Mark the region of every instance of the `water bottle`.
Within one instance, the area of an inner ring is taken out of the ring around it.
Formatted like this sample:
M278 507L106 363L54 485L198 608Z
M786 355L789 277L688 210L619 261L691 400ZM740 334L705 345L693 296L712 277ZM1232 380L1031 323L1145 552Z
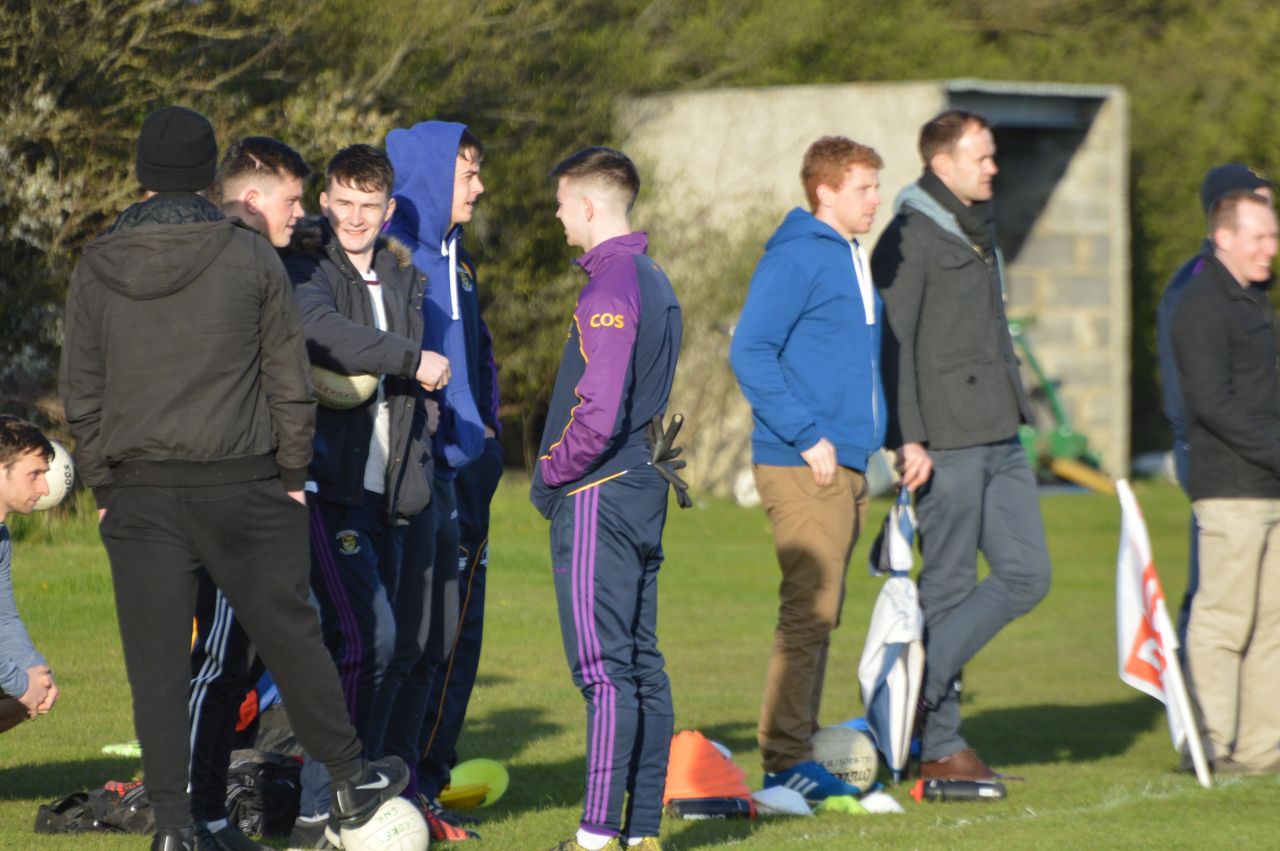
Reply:
M1006 790L1004 785L998 781L936 780L919 780L911 791L911 796L919 802L927 801L983 801L1000 800L1006 798Z
M684 799L671 800L666 809L668 816L689 820L740 819L754 818L755 814L754 805L749 799L733 797L714 797L710 798Z

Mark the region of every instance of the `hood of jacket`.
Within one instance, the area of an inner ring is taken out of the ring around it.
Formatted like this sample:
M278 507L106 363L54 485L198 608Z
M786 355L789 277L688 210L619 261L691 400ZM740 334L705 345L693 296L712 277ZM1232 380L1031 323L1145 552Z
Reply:
M396 129L386 135L386 149L395 171L393 190L397 205L388 231L411 248L415 265L432 281L428 291L429 298L442 306L451 320L457 321L460 317L457 270L458 261L466 259L461 248L462 226L451 226L453 198L458 147L465 125L453 122L425 121L406 129ZM447 290L440 286L447 281Z
M766 251L774 250L791 241L804 238L820 238L832 240L840 245L847 251L850 243L830 226L816 218L812 213L797 207L790 211L766 244Z
M917 211L929 218L945 231L957 237L966 244L971 243L954 215L918 184L912 183L904 187L895 198L894 213L898 214L908 207Z
M189 193L161 193L127 208L103 234L86 246L81 261L95 278L114 291L134 300L145 300L165 297L186 287L206 269L226 247L237 228L247 227L237 219L225 217L217 207L203 197Z
M414 249L419 245L438 249L449 235L452 212L455 166L459 143L466 126L460 123L437 121L425 121L406 129L394 129L386 135L386 149L395 171L392 192L396 199L396 208L390 228L391 233Z

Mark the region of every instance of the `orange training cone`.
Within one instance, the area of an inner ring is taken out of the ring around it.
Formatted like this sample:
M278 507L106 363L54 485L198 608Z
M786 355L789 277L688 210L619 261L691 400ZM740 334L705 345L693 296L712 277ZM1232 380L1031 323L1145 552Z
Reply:
M751 798L744 771L699 732L693 731L682 731L673 737L670 749L666 786L664 793L664 805L676 800L716 798Z

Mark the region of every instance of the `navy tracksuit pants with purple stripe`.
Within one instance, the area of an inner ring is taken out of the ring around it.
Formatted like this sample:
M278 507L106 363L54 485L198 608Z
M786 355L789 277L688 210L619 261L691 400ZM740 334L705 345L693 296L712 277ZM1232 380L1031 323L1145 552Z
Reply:
M394 651L395 631L393 604L403 550L404 528L387 524L382 510L383 496L366 491L362 504L350 506L330 502L309 494L311 557L311 588L320 606L323 635L338 672L351 722L366 748L366 755L381 755L368 747L382 742L384 731L377 726L385 721L373 712L373 704Z
M551 519L552 562L563 642L573 678L587 702L586 792L581 826L595 832L639 837L658 835L674 715L669 682L657 643L657 576L663 557L661 538L667 510L667 484L651 467L645 466L563 497ZM623 813L624 793L628 793L627 812Z

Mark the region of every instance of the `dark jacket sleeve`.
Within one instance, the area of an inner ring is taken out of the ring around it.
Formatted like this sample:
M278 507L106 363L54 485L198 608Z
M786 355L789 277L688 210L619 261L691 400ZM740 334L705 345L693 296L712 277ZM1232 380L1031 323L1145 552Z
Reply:
M352 320L339 311L334 287L347 285L342 280L335 281L327 272L325 266L309 258L290 258L289 273L294 284L297 305L306 339L307 350L311 360L347 375L370 374L412 378L416 373L421 354L418 342L396 334L379 330Z
M288 490L300 490L305 484L307 468L312 456L316 404L312 390L304 341L291 286L280 259L265 240L256 239L252 242L257 253L259 276L262 287L262 306L260 316L260 372L277 440L276 458L282 480Z
M482 316L479 320L480 341L478 362L479 368L479 384L477 397L480 401L480 413L483 423L499 435L501 430L498 414L500 402L499 391L498 366L494 357L492 336Z
M1200 424L1243 458L1280 476L1280 436L1252 416L1231 385L1231 338L1233 330L1227 316L1200 291L1192 290L1181 301L1173 316L1171 337L1186 415ZM1275 420L1267 419L1264 423L1269 427Z
M872 256L872 275L883 301L886 322L882 332L882 372L889 413L886 446L897 449L906 443L927 443L928 439L920 406L915 341L924 293L925 269L920 248L912 243L906 218L898 216L889 225L878 241Z
M85 485L92 489L99 506L104 505L110 492L111 474L102 451L100 435L105 366L99 333L100 326L89 303L89 287L84 279L84 265L78 264L71 278L64 319L64 335L59 374L60 392L68 424L75 439L75 458L78 474Z

